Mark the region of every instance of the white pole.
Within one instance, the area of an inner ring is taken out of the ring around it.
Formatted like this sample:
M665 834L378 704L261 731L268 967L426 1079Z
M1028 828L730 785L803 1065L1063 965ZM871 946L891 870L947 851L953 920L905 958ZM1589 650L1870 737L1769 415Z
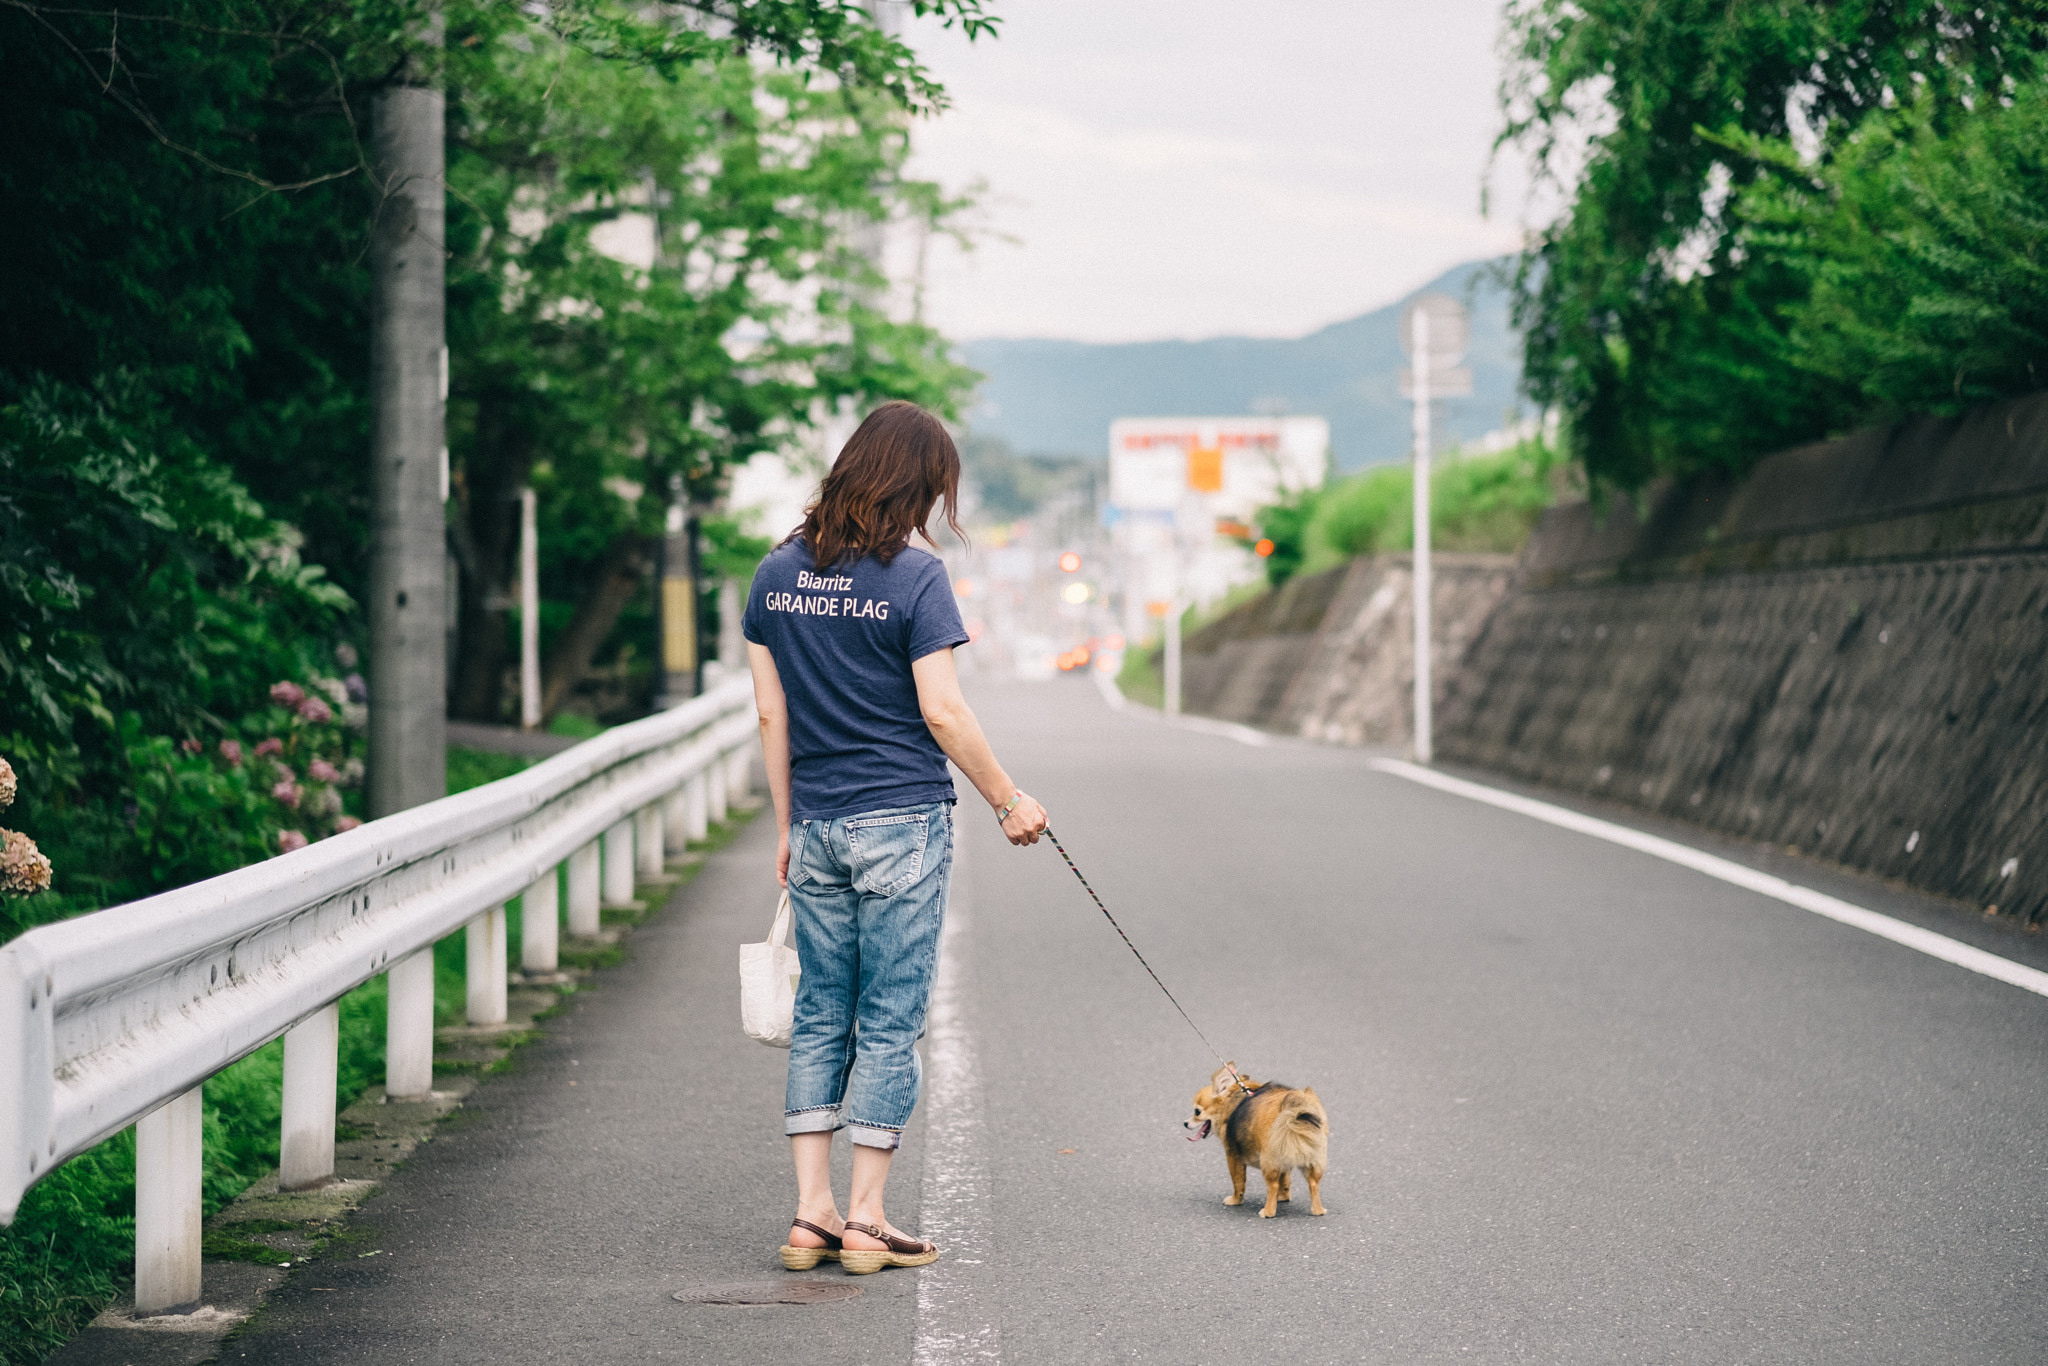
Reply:
M725 823L729 813L729 797L725 756L721 755L713 759L707 769L708 797L708 819L713 823Z
M193 1310L201 1296L202 1188L202 1088L196 1087L142 1118L136 1126L136 1312L144 1316Z
M553 973L559 970L559 908L558 867L552 866L522 892L522 969L531 973Z
M594 841L572 852L568 864L568 928L571 936L590 937L599 934L601 893L600 876L600 850L598 842Z
M650 879L662 876L664 865L662 806L658 801L640 809L634 817L635 872L640 877Z
M1167 716L1180 716L1182 707L1182 638L1181 625L1182 605L1177 594L1171 603L1165 622L1164 673L1164 709Z
M750 792L752 751L751 745L744 744L730 755L727 782L729 803L744 799Z
M1413 314L1414 443L1412 610L1414 633L1414 756L1418 763L1432 762L1432 746L1431 617L1432 601L1430 495L1431 464L1430 361L1429 313L1425 306L1416 307Z
M466 928L466 1018L471 1025L503 1024L507 1018L507 941L505 908L499 904L470 920Z
M532 488L523 488L519 494L521 507L520 542L521 661L520 666L521 723L525 729L536 729L542 720L542 702L539 651L539 608L536 497Z
M390 966L387 976L386 1094L393 1099L419 1099L431 1094L433 1083L434 1014L434 952L429 946Z
M668 855L679 857L686 853L689 840L689 799L687 784L662 799L664 852Z
M284 1038L279 1186L284 1190L314 1189L327 1183L334 1176L339 1003L330 1003L287 1031Z
M685 787L686 803L686 822L687 840L700 843L708 837L710 796L708 774L700 770L689 779Z
M602 903L622 907L634 901L633 821L629 818L613 825L602 835Z

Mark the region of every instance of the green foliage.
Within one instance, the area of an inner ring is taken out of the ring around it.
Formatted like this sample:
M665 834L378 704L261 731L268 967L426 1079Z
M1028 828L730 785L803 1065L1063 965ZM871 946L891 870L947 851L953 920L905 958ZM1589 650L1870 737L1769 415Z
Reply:
M451 794L467 791L524 771L533 761L527 757L451 746L447 751L447 790Z
M1321 488L1310 488L1297 491L1277 503L1261 509L1258 515L1257 535L1272 541L1272 548L1264 562L1264 569L1269 585L1276 588L1283 584L1301 568L1309 553L1308 531L1321 500ZM1257 544L1255 536L1250 543Z
M1433 462L1431 486L1432 546L1441 551L1508 553L1519 551L1544 510L1554 501L1556 452L1543 442L1531 440L1492 454L1450 457ZM1373 468L1320 490L1308 506L1310 514L1302 533L1304 572L1320 572L1353 555L1410 550L1413 544L1413 466L1401 464Z
M1805 166L1790 146L1754 140L1743 147L1779 173L1751 187L1734 207L1746 239L1782 256L1808 289L1785 313L1790 325L1785 360L1855 396L1859 405L1881 412L1928 411L1949 413L2042 387L2048 380L2048 89L2030 82L2003 100L1947 117L1932 98L1867 117L1824 164Z
M1738 206L1777 169L1745 150L1758 141L1785 145L1810 135L1823 166L1854 141L1857 129L1913 91L1930 129L1943 131L1970 110L1991 108L2038 78L2048 11L2042 0L2005 0L1962 8L1937 0L1751 5L1689 0L1645 6L1632 0L1516 0L1506 15L1511 68L1502 90L1509 121L1501 142L1521 145L1570 204L1522 257L1514 316L1525 338L1525 385L1536 400L1561 409L1570 448L1594 481L1633 488L1657 473L1741 467L1773 450L1857 419L1867 405L1858 377L1792 364L1787 321L1803 308L1817 246L1802 223L1791 235L1747 232ZM1876 296L1852 311L1874 321L1885 317Z
M1074 457L1020 455L1001 437L968 433L960 441L964 483L972 489L977 500L974 516L983 522L1009 522L1034 516L1042 507L1061 497L1085 492L1100 465L1096 462Z

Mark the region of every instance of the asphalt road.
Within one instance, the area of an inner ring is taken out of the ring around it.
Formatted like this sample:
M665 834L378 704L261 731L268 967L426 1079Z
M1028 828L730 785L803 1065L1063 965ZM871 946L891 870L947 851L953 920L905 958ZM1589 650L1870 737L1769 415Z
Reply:
M1231 1207L1220 1145L1184 1142L1178 1121L1214 1065L1048 848L1010 850L977 804L961 806L964 846L921 1112L896 1166L891 1216L938 1232L950 1253L935 1269L862 1278L859 1299L802 1308L678 1304L672 1291L784 1277L773 1256L793 1200L779 1122L783 1057L738 1033L734 945L766 929L771 824L759 820L635 940L632 961L608 976L364 1210L360 1239L299 1273L223 1362L711 1362L2030 1362L2048 1361L2048 1228L2039 1176L2048 1124L2048 1001L1661 861L1373 772L1361 753L1290 744L1254 748L1109 709L1081 682L982 687L972 694L999 751L1146 955L1217 1044L1255 1076L1317 1087L1332 1118L1326 1218ZM1982 938L1948 910L1866 885L1865 903Z

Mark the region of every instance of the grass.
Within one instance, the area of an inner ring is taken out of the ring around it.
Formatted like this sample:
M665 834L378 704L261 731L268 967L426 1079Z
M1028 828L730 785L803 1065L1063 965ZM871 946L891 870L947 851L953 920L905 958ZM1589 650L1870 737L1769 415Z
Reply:
M1554 467L1560 462L1555 452L1537 440L1491 454L1448 458L1433 465L1431 484L1432 547L1443 552L1519 552L1542 513L1555 499ZM1328 486L1317 496L1304 533L1303 574L1324 571L1355 555L1410 550L1413 544L1413 466L1401 464L1377 467Z

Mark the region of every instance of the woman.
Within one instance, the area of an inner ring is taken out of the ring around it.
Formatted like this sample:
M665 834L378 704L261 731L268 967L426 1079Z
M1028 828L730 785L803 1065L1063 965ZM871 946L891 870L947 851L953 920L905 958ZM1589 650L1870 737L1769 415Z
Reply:
M987 801L1013 845L1034 844L1048 822L1043 807L1012 785L961 694L951 650L968 641L942 561L909 543L913 531L933 546L926 523L940 502L955 534L960 461L939 419L910 403L890 401L871 413L846 444L799 528L764 560L754 579L744 619L769 782L779 824L777 878L790 892L802 973L795 1006L785 1108L798 1182L797 1214L781 1256L796 1271L833 1258L854 1273L934 1262L939 1249L891 1226L882 1206L889 1164L918 1097L921 1067L913 1046L923 1032L951 866L954 789L945 765L949 757ZM831 1136L849 1128L854 1149L850 1202L843 1220L830 1184Z

